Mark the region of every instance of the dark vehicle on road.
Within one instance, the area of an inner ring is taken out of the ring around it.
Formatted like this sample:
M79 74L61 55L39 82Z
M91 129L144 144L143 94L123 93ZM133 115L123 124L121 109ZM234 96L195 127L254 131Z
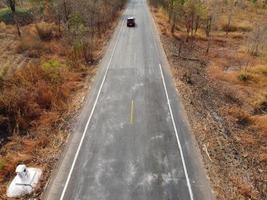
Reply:
M134 17L131 17L127 18L127 27L135 27L136 23L135 25L135 18Z

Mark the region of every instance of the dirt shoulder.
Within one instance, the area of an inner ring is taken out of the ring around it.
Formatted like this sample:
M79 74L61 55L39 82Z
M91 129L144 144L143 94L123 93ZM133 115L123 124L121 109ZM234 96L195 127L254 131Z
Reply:
M177 88L182 98L191 126L196 138L201 151L206 168L212 184L213 189L218 199L266 199L267 189L266 185L267 175L267 162L266 158L267 140L266 130L258 123L266 123L266 109L263 102L257 104L252 102L254 102L266 94L266 89L260 84L256 82L247 83L238 78L242 70L234 71L224 66L234 66L242 60L250 58L245 57L245 53L239 51L243 36L237 37L236 33L226 37L222 34L217 34L213 37L209 55L204 54L208 42L204 37L198 36L192 41L185 43L185 36L182 31L176 30L174 34L170 33L171 28L166 15L160 8L156 9L152 8L153 15L161 35L161 40L170 64ZM261 62L255 58L254 63Z

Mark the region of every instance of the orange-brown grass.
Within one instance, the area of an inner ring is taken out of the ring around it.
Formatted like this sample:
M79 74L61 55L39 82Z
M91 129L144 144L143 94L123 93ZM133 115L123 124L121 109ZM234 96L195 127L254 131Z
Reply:
M264 115L256 115L251 117L251 119L253 123L254 126L262 131L262 137L266 138L264 139L267 140L267 116L266 114Z
M247 124L251 123L251 118L249 114L249 113L246 112L240 108L236 107L231 107L227 109L226 112L233 117L234 117L235 120L239 123L243 124Z
M53 71L46 71L40 66L35 66L31 65L22 69L18 69L11 77L7 78L2 90L0 97L0 107L2 112L1 114L7 117L10 120L7 122L11 132L16 131L21 132L25 132L29 128L30 128L33 121L39 118L42 113L47 110L52 110L62 108L65 103L64 102L69 93L65 91L64 84L67 74L65 69L53 69Z
M253 186L249 184L249 182L244 178L242 179L241 177L237 176L231 176L230 178L234 184L235 186L239 188L239 190L243 196L247 198L256 200L258 198L258 194L256 190L254 190Z
M64 44L58 40L61 36L57 29L56 29L54 24L40 23L38 24L31 24L26 26L22 28L22 37L20 38L16 48L16 53L25 53L30 57L35 58L39 58L44 55L53 55L66 56L69 48L62 45Z
M220 80L225 82L229 82L233 84L237 84L240 83L237 77L238 77L238 72L236 72L226 73L222 68L217 65L219 63L221 63L221 65L224 65L224 60L221 61L219 60L216 61L217 64L212 67L211 66L208 70L209 76L213 79Z
M46 47L38 38L29 36L23 36L19 42L16 48L16 52L22 54L20 53L28 52L29 57L38 58L40 57L42 53L47 52L48 52L48 49Z
M257 141L252 134L248 133L241 133L239 137L240 137L239 142L244 145L251 145L251 146L256 144Z
M156 9L152 7L151 10L154 14L153 16L157 18L156 23L157 23L159 28L160 28L160 32L165 35L171 35L170 31L171 29L171 27L168 21L168 18L166 12L165 13L164 9L160 8L161 9Z
M7 77L1 89L0 100L0 115L6 119L6 120L1 121L0 127L6 127L5 131L15 135L10 138L12 142L8 142L0 151L1 157L0 182L1 186L0 189L3 193L6 181L11 179L9 178L14 175L14 170L17 164L22 162L26 164L31 163L35 159L35 154L38 155L43 148L47 148L47 145L51 145L51 137L54 137L55 133L51 134L52 129L56 133L57 125L63 122L61 119L64 112L67 112L69 100L73 91L77 90L77 83L82 80L80 73L75 71L56 60L52 60L38 65L30 65L20 69L18 69L11 75Z
M266 163L267 159L267 156L266 149L261 153L259 155L259 159L258 157L259 161L265 161Z

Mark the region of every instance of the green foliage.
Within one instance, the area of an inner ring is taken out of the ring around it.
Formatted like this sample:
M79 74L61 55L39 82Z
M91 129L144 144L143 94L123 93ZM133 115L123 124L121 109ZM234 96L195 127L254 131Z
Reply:
M70 33L72 38L72 42L74 53L74 54L76 58L80 56L80 54L84 54L84 52L83 51L88 48L89 49L86 45L88 43L88 39L86 35L88 33L88 29L86 26L84 18L79 14L75 13L77 14L72 14L68 22Z
M50 60L42 64L42 68L46 71L57 69L61 67L61 63L57 60L51 59L53 60Z
M184 5L184 11L186 15L193 15L197 17L201 17L199 18L203 19L207 18L207 12L208 14L207 8L204 3L198 0L187 0Z
M246 72L241 72L238 77L238 79L241 81L245 81L243 82L250 80L251 78L251 76Z
M196 33L197 31L200 27L202 23L202 21L206 20L208 16L208 10L205 4L199 0L187 0L184 5L183 8L184 12L184 16L183 17L185 22L185 26L188 34L187 36L187 40L188 42L189 35L190 33L192 38Z
M71 15L69 20L68 23L70 30L71 34L76 38L74 39L81 39L83 35L87 32L87 28L86 27L84 18L79 14L76 13Z
M58 60L52 59L48 61L47 61L42 64L42 68L47 76L49 80L52 84L58 84L63 82L64 78L65 77L62 77L61 69L62 71L64 67Z
M30 10L26 9L18 8L16 9L16 13L18 20L18 21L20 25L25 25L29 24L33 22L33 16ZM14 19L13 21L12 11L8 8L3 8L5 9L0 9L0 21L2 21L6 24L15 24Z
M4 168L5 164L6 163L2 160L0 160L0 171Z

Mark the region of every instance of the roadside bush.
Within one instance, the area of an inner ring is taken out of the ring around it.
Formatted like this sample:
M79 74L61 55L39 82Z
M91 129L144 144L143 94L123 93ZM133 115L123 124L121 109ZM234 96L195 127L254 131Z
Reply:
M245 81L243 82L250 80L251 80L252 76L251 78L251 74L250 76L247 72L242 72L238 75L238 79L241 81Z
M251 122L251 116L247 112L240 108L236 107L232 107L227 109L229 115L230 115L235 118L236 123L239 125L246 126L250 124Z
M254 114L266 114L267 112L267 96L262 96L264 97L261 97L255 101L255 105Z
M56 112L61 113L67 108L67 100L71 91L68 87L68 82L73 75L68 68L64 67L57 61L53 60L43 64L42 66L35 66L31 65L17 70L12 76L6 78L5 83L1 91L0 98L0 116L7 120L0 120L0 127L5 127L7 130L1 130L8 133L12 133L16 132L22 134L27 133L31 127L33 127L43 114L50 111Z
M39 38L43 41L50 41L53 37L53 26L54 25L50 24L43 22L42 22L37 24L36 23L36 28Z
M33 16L30 10L18 8L16 10L16 14L18 19L18 23L23 26L23 25L27 25L33 22ZM0 21L4 22L6 24L15 24L12 14L11 10L7 8L5 8L0 10Z
M233 24L231 24L228 28L228 24L226 22L224 25L223 23L221 30L227 32L225 31L232 32L238 32L236 31L243 32L248 32L252 31L252 28L248 26L241 26Z
M52 60L47 61L42 64L42 68L44 71L49 80L52 84L59 84L63 82L64 81L64 77L61 75L64 75L64 70L65 70L63 65L57 60L52 59Z
M50 53L50 52L49 48L38 38L33 36L31 37L22 37L22 38L19 43L16 47L16 52L21 54L22 53L26 53L28 57L33 58L40 58L40 56L44 53Z

